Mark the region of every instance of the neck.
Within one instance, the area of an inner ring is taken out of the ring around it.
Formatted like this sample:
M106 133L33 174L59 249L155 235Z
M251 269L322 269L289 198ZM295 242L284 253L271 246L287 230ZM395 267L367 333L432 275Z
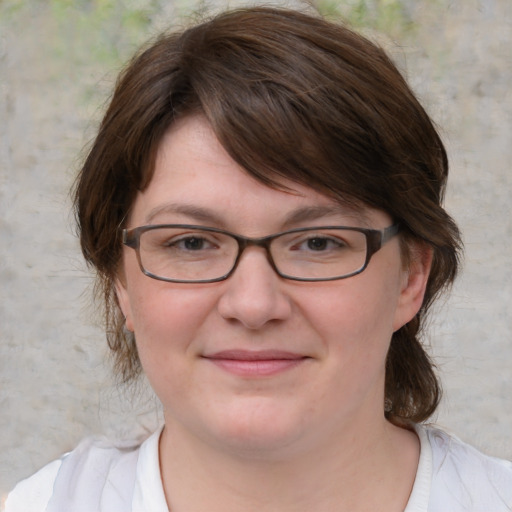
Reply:
M321 443L299 450L289 447L280 453L244 452L218 449L192 435L178 424L167 422L160 441L160 460L165 493L171 512L206 510L213 512L239 511L250 512L311 512L349 512L376 510L383 512L404 510L413 485L419 456L419 443L415 434L392 425L382 418L377 422L368 422L366 428L346 429L341 435L329 436Z

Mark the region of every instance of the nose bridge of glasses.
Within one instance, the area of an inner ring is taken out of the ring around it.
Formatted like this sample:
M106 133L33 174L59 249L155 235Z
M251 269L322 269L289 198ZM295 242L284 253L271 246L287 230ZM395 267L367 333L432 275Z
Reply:
M236 259L235 268L241 260L243 254L247 248L252 247L257 247L262 248L265 252L267 260L270 265L272 269L276 270L275 262L274 261L270 249L271 244L275 236L271 236L255 238L246 237L238 235L239 236L234 236L238 244L238 254Z

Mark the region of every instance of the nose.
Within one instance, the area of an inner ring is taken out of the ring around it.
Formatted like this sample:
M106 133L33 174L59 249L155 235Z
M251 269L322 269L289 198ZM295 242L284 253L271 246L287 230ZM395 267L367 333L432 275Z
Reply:
M225 289L218 303L218 310L221 316L228 320L236 320L249 329L254 330L260 329L270 322L285 320L290 314L292 309L289 297L282 290L282 280L271 267L263 248L255 247L249 247L243 253L237 267L234 272L224 283Z

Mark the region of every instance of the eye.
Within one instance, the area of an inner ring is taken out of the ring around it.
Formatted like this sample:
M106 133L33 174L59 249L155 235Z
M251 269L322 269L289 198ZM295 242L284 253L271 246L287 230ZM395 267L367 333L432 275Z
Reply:
M339 249L344 247L347 245L341 239L319 235L314 235L302 240L296 242L292 248L294 250L304 250L318 252L330 251Z
M311 238L306 241L307 248L316 251L321 251L339 246L339 244L332 240L327 238L315 237L316 238Z
M180 237L182 238L169 240L166 245L168 247L174 248L185 251L199 251L215 247L212 241L200 236L192 235L193 236Z

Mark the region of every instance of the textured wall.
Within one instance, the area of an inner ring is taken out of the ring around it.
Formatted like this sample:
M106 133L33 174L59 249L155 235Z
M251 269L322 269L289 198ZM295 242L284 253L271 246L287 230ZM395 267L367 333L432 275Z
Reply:
M90 306L91 276L83 266L74 235L68 194L84 143L90 139L120 62L145 38L171 23L177 12L187 11L181 4L146 0L79 2L2 0L0 8L0 496L18 480L75 445L80 438L90 433L131 434L150 429L157 419L154 399L143 389L123 391L113 386L105 359L104 337L95 323L95 309ZM450 298L439 306L428 335L447 393L437 422L489 452L512 459L512 403L511 394L512 338L512 209L510 204L512 149L512 8L511 0L414 0L407 2L346 2L337 10L354 15L354 4L381 7L377 19L366 12L372 26L389 34L378 37L395 56L440 127L451 155L452 171L447 206L463 230L466 247L466 266Z

